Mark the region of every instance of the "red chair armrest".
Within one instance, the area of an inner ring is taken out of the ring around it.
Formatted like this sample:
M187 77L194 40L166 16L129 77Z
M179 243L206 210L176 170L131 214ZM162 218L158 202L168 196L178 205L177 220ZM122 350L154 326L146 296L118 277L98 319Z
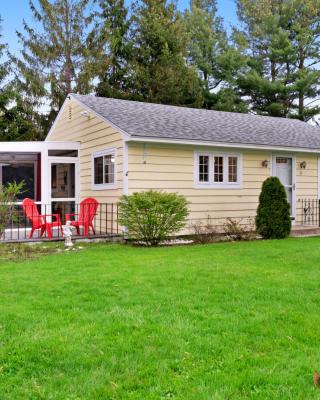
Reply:
M50 216L55 218L57 220L55 221L61 223L60 216L60 214L42 214L41 217L45 217L45 223L46 221L46 217Z
M66 221L71 221L71 216L76 216L79 214L75 213L67 213L66 215L65 213L66 219Z

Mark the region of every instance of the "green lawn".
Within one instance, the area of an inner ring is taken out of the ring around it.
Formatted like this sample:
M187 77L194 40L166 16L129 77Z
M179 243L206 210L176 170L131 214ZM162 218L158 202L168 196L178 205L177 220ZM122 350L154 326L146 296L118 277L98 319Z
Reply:
M86 399L192 399L196 400L227 399L320 399L320 390L314 388L312 381L313 368L320 368L320 238L278 240L169 248L147 249L116 245L94 245L77 252L44 256L33 261L0 263L0 399L6 399Z

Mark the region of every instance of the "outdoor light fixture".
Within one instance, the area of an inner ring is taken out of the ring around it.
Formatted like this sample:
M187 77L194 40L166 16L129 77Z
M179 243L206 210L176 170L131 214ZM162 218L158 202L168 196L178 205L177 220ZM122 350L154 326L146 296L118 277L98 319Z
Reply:
M263 160L261 163L262 167L267 168L269 164L269 161L267 160Z
M82 111L80 114L81 116L86 117L89 119L90 117L90 115L88 111Z
M300 163L300 168L302 169L306 169L306 164L307 166L306 161L304 161Z

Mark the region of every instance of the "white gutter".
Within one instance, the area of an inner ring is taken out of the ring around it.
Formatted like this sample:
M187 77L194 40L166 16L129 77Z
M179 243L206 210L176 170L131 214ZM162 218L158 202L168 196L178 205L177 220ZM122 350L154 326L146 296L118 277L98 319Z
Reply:
M169 139L165 138L161 138L131 137L131 139L128 139L128 142L153 143L178 144L197 146L229 148L246 149L263 150L284 151L288 152L305 153L313 153L320 154L320 148L318 149L299 148L293 147L287 147L264 145L246 144L236 143L203 141L191 140Z
M72 142L68 141L62 142L58 141L56 142L42 141L38 141L32 142L25 141L21 142L0 142L0 152L39 152L51 149L58 150L77 150L81 147L79 142Z

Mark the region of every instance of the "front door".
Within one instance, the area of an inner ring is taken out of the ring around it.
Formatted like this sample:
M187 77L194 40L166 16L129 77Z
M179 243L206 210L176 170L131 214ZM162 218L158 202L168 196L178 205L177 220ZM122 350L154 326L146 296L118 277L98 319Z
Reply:
M294 219L295 214L294 207L295 188L294 175L294 162L292 157L284 156L274 156L273 163L274 175L278 177L285 189L287 195L287 199L290 205L291 215Z
M49 157L49 178L50 186L49 194L51 209L51 213L58 214L61 216L62 223L65 223L65 214L75 212L76 205L78 194L77 180L78 172L78 162L71 158L57 158Z

